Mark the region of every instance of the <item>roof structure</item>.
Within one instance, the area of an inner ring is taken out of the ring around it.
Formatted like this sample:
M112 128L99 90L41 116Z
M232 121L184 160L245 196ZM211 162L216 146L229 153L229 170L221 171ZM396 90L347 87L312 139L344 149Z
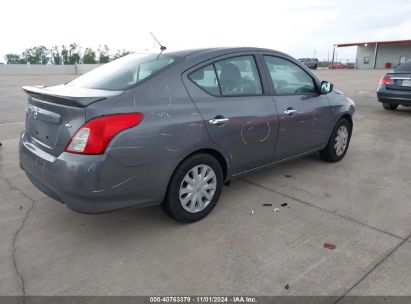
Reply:
M376 44L380 45L389 44L396 44L407 43L411 43L411 40L393 40L389 41L380 41L364 42L346 43L344 43L334 44L335 47L346 47L353 46L368 45L372 45Z

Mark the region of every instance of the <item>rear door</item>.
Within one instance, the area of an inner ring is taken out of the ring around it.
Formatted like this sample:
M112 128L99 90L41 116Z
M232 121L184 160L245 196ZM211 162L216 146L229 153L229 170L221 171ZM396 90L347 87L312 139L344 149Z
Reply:
M233 174L248 170L268 163L273 159L278 130L278 118L273 100L263 85L256 60L254 54L242 54L222 57L202 64L186 72L183 78L188 91L204 120L212 142L223 148L230 157Z
M327 142L330 131L332 121L330 103L326 95L321 95L314 79L309 73L295 63L285 58L273 55L264 55L263 60L271 81L273 98L275 102L279 116L279 121L280 125L276 150L275 155L275 161L284 159L304 153L322 146Z

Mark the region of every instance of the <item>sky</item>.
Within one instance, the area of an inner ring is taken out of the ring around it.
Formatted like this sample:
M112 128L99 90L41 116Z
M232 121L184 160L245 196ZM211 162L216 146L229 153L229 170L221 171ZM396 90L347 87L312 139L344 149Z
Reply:
M96 48L101 44L107 44L112 50L123 49L139 52L154 48L154 41L148 32L153 32L162 43L172 50L195 48L227 46L249 46L269 48L287 53L297 58L304 57L316 57L321 60L331 56L334 43L411 39L411 1L397 0L339 0L291 0L285 1L245 0L153 0L149 1L109 0L71 0L67 1L55 0L14 0L3 2L0 8L0 62L4 62L4 55L8 53L20 53L29 47L44 45L48 47L76 42L82 46ZM355 59L355 47L337 49L337 57L343 59Z

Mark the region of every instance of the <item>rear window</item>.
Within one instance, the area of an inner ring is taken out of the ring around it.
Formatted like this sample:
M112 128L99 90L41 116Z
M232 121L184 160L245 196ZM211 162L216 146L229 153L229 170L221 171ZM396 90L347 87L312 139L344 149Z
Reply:
M408 61L402 64L396 68L395 69L394 71L396 72L399 71L411 71L411 60Z
M218 83L217 79L213 65L208 65L194 72L189 75L189 78L199 86L207 92L213 95L220 95L220 92Z
M176 61L176 58L163 54L138 55L134 54L113 61L95 69L83 75L68 83L67 85L77 87L107 90L123 90L131 87L137 84L146 78L159 72Z

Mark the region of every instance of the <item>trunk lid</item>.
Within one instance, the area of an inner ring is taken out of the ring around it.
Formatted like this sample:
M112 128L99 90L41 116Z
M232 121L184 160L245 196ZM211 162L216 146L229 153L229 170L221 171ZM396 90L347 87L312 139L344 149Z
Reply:
M393 83L386 86L387 89L400 90L407 90L411 91L411 72L391 72L393 73L388 73L388 75L391 79Z
M123 91L110 91L80 88L62 85L51 87L23 87L23 89L28 95L28 103L26 115L26 132L30 141L39 148L52 155L59 156L64 150L69 141L76 131L85 123L86 111L86 107L90 104L94 102L114 96L122 95Z

